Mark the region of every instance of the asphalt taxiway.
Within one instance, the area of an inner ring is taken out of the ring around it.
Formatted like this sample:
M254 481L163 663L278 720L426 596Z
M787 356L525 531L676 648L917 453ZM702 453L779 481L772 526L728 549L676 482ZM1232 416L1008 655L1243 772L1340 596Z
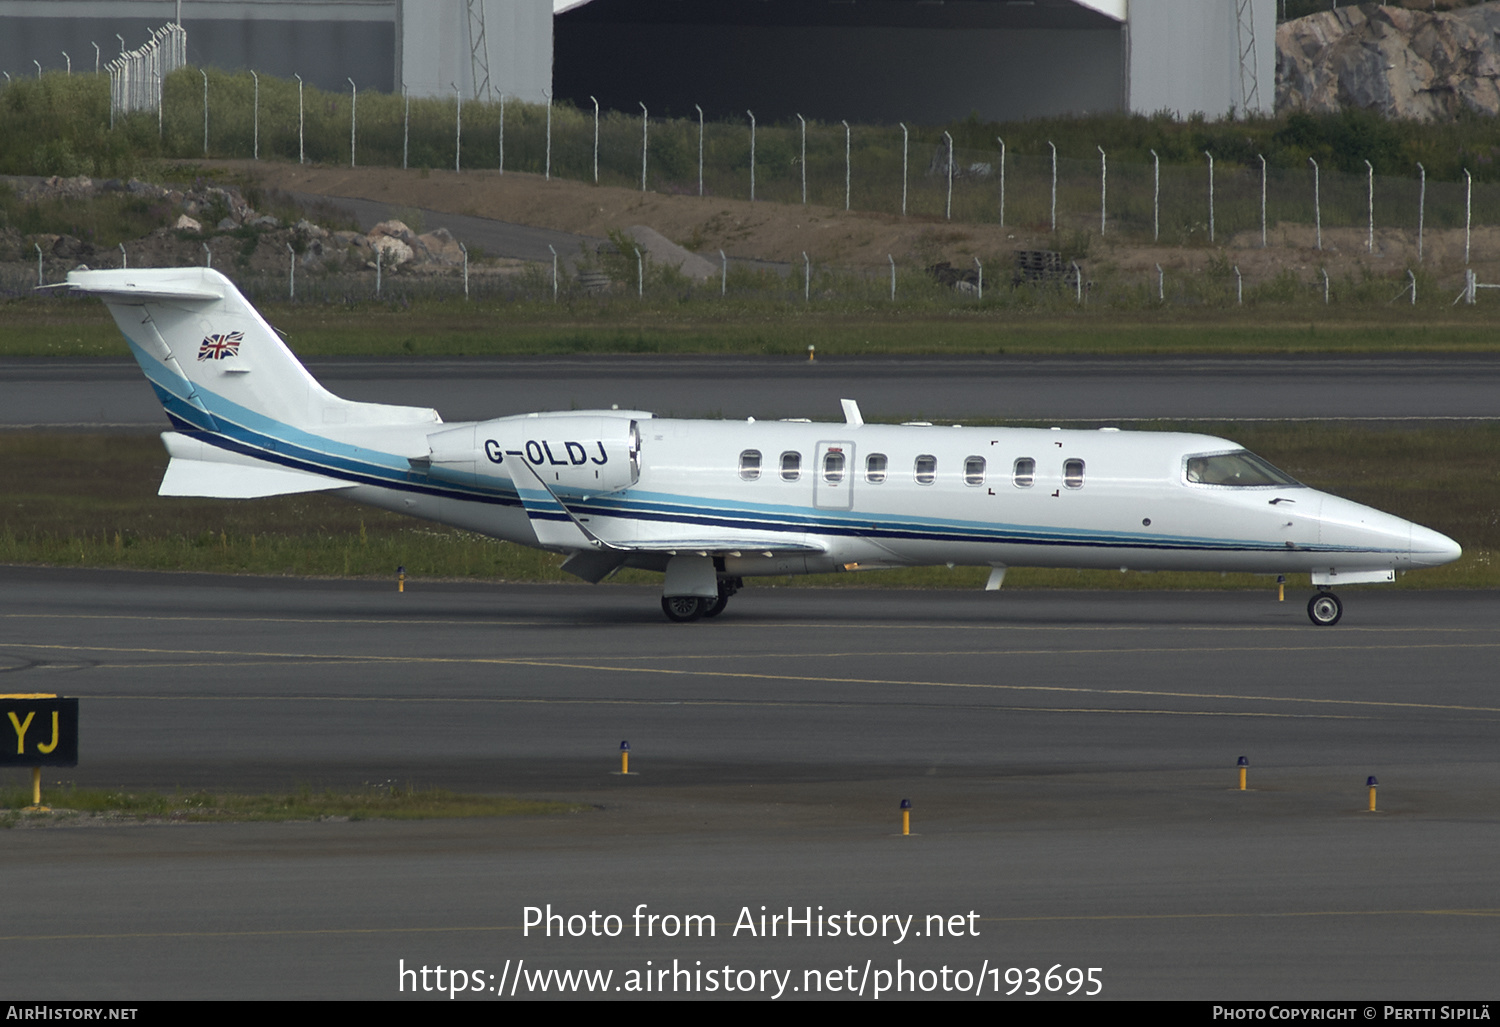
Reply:
M854 589L747 589L716 622L667 624L650 589L574 586L355 583L7 568L0 571L0 662L9 692L55 692L82 698L81 765L45 779L124 788L342 788L391 782L582 801L587 812L500 820L19 828L0 834L7 897L0 946L8 992L33 997L401 997L399 966L462 967L486 990L520 970L608 969L618 975L666 966L791 971L866 970L866 999L881 970L968 971L970 981L994 968L1099 967L1105 998L1483 998L1492 996L1499 938L1500 706L1492 671L1500 642L1500 595L1349 590L1340 626L1314 629L1296 598L1260 593L885 592ZM766 912L915 916L910 937L764 937L734 927ZM550 904L556 912L620 914L621 937L523 935L523 908ZM647 913L711 915L714 938L634 937L630 915L644 902ZM959 915L967 929L938 938L926 917ZM914 835L900 838L898 802L912 800ZM1366 812L1366 776L1379 776L1379 813ZM631 741L633 777L618 776L620 740ZM1250 791L1234 789L1238 756L1250 758Z
M310 371L335 394L358 400L435 407L447 421L478 420L532 411L599 408L646 409L660 416L841 419L839 399L855 398L868 418L988 421L1056 419L1060 423L1162 418L1197 420L1282 419L1429 420L1441 422L1500 418L1500 357L1475 355L1419 357L975 357L886 357L807 360L790 358L622 356L422 359L357 358L308 360ZM133 360L0 359L0 426L12 428L96 427L126 430L163 430L167 420Z

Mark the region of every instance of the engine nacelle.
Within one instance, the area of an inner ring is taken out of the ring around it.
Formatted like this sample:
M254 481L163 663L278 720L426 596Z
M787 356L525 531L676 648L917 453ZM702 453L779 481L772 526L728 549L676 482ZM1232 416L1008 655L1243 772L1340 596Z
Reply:
M481 487L494 487L512 478L509 466L518 460L525 460L545 483L557 489L595 494L619 491L633 486L639 479L640 435L636 419L627 416L561 413L499 418L428 435L429 456L425 462L428 477Z

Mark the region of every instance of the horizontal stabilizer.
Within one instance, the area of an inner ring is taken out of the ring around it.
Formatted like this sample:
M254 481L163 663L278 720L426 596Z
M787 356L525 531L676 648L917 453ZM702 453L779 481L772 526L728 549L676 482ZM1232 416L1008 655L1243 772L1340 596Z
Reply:
M224 299L227 293L214 279L193 269L151 269L143 273L139 270L70 271L67 284L73 291L137 302L152 300L165 300L209 302Z
M321 475L273 466L249 466L172 457L157 493L162 496L229 498L245 499L347 488L349 483Z

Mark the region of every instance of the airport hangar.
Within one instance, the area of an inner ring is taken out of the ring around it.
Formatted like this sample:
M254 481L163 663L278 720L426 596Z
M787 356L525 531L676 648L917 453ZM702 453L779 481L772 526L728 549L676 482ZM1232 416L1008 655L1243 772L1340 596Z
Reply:
M0 0L0 67L15 75L62 69L67 51L75 71L92 71L96 43L105 63L120 50L145 43L151 29L181 17L191 64L289 77L294 73L325 89L343 91L351 78L363 89L447 97L456 83L467 97L544 102L548 93L586 109L595 95L605 108L693 117L698 103L710 117L811 118L934 124L976 115L986 121L1114 111L1188 114L1270 113L1274 104L1275 0L44 0Z

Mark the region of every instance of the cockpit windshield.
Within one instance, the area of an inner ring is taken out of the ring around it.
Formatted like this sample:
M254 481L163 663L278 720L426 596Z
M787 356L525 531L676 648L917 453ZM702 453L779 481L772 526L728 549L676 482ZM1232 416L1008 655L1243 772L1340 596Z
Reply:
M1190 483L1223 486L1265 486L1302 487L1300 483L1265 460L1245 450L1227 453L1189 457L1186 463L1186 480Z

